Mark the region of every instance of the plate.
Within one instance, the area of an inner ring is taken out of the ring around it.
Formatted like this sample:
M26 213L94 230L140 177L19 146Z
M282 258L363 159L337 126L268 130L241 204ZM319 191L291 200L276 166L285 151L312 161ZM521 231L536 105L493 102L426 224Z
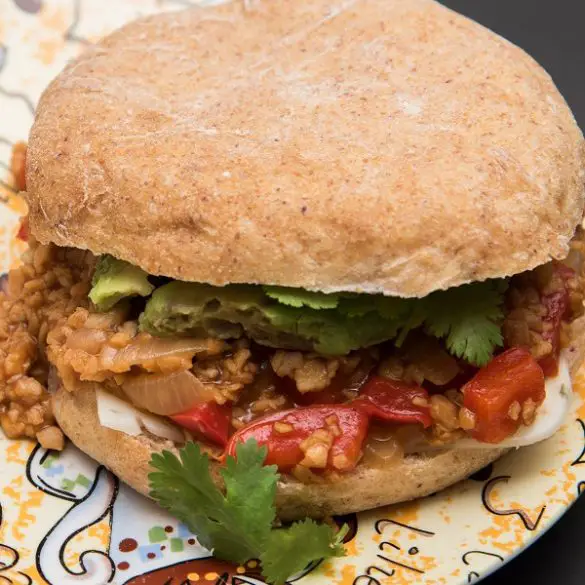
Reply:
M193 583L211 585L261 585L257 562L237 567L212 558L188 529L119 482L114 476L69 445L62 453L48 452L26 441L9 441L0 434L0 583L46 585L105 585L176 585ZM585 486L585 372L576 377L574 414L554 437L544 443L512 453L465 481L427 499L343 518L352 528L346 539L347 557L310 566L288 582L303 585L460 585L473 582L500 567L543 533L564 513ZM180 0L3 0L0 7L0 183L0 268L3 272L17 263L22 245L14 238L19 216L26 208L14 192L8 166L12 144L25 139L33 118L34 107L44 87L86 44L139 15L183 8L191 2Z

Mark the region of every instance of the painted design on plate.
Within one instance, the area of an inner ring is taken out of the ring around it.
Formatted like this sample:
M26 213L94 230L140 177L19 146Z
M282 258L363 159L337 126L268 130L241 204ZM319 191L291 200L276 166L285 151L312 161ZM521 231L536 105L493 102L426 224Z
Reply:
M257 561L238 567L212 558L188 529L118 481L114 476L70 445L62 453L48 452L27 442L9 441L0 434L0 584L23 585L104 585L185 585L197 583L219 585L261 585ZM575 413L559 433L549 441L509 455L460 484L424 500L365 513L338 521L349 521L352 529L346 540L347 558L314 564L288 582L303 585L458 585L473 582L499 567L553 523L585 488L585 377L583 372L576 381ZM40 93L54 75L89 42L139 15L191 6L216 4L224 0L4 0L0 6L0 274L17 263L23 244L14 238L19 218L26 208L15 192L9 168L11 145L26 138Z

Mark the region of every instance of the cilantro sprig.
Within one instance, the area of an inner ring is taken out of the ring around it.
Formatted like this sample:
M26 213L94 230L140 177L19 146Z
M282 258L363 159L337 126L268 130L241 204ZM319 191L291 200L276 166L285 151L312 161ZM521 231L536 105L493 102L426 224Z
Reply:
M448 351L474 365L483 366L491 360L495 348L503 345L503 338L501 330L501 323L503 319L503 309L504 295L507 285L506 281L494 280L486 282L470 284L430 295L427 299L427 314L424 321L427 332L436 337L445 339Z
M324 310L335 309L339 314L352 318L362 318L367 315L376 315L375 323L384 325L386 332L396 332L395 345L400 347L413 329L423 328L427 334L444 340L447 348L452 354L476 366L483 366L492 359L495 348L503 345L501 326L503 319L504 294L507 287L507 280L493 279L484 282L468 284L433 293L423 298L411 298L385 297L381 295L365 295L345 293L327 294L280 287L264 287L267 294L281 304L299 308ZM360 326L373 326L370 321L352 322L351 333L355 335Z
M149 475L150 495L163 507L187 525L198 537L201 544L219 558L241 564L250 559L260 559L264 578L274 585L282 585L289 576L301 570L310 562L323 558L345 555L342 543L345 529L336 534L331 526L307 519L285 528L273 529L276 513L274 502L279 475L276 466L263 466L267 452L266 447L259 447L254 439L237 445L236 458L228 456L225 465L220 472L225 485L225 494L214 484L209 471L209 460L196 443L188 443L179 453L179 457L168 451L152 455L151 466L156 470Z

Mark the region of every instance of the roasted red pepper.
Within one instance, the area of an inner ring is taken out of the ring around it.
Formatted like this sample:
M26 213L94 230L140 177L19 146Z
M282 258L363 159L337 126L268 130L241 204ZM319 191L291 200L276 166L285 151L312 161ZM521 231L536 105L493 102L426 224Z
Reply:
M399 423L420 423L426 428L432 424L428 403L429 393L422 387L378 376L372 376L362 389L358 398L351 403L354 408L358 408L369 416L383 421Z
M542 368L526 348L512 348L495 357L488 365L484 367L468 382L462 387L463 405L475 415L475 427L468 433L474 438L480 441L490 443L498 443L515 433L524 419L523 409L529 405L533 414L545 397L545 378Z
M174 422L201 437L221 446L225 446L228 441L230 427L232 408L230 404L220 405L215 402L207 402L196 406L189 410L182 413L170 416Z
M325 431L321 435L328 436L331 443L323 465L315 466L308 462L306 466L322 469L345 471L353 469L360 458L362 445L367 433L368 425L368 416L358 409L342 405L333 406L314 406L279 412L259 419L235 433L231 438L226 450L226 455L235 455L236 445L253 438L261 445L265 445L268 450L266 465L275 464L282 471L290 470L306 458L308 444L300 445L307 440L310 444L312 436L318 443L320 431Z

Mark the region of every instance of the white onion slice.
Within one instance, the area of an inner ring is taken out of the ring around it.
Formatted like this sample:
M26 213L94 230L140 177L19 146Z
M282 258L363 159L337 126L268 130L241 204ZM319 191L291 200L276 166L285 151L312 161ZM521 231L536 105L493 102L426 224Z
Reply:
M152 434L159 437L167 439L176 443L185 443L185 435L178 427L168 422L164 419L153 415L139 413L139 417L145 429Z
M107 427L122 432L131 436L136 436L141 435L142 431L137 417L138 411L128 403L109 393L101 389L97 389L96 393L98 417L102 426Z
M166 416L183 412L199 404L214 400L214 392L203 384L189 369L165 374L140 374L136 376L129 376L122 386L124 391L134 405L155 414Z
M184 442L184 434L180 429L158 416L141 412L129 403L101 389L97 389L96 393L98 417L101 425L131 436L138 436L143 434L143 428L147 430L154 435L179 443Z

